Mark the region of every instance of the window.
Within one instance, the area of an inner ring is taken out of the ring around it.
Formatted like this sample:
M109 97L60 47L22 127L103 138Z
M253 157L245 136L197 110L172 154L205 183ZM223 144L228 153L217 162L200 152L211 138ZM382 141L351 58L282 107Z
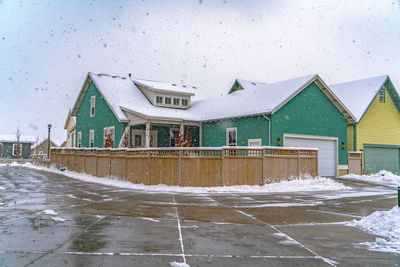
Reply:
M81 147L82 145L82 140L81 136L82 138L81 132L78 132L77 135L77 147Z
M72 142L71 146L74 147L75 147L76 140L75 139L75 133L71 133L71 138Z
M182 99L182 106L188 106L188 100L186 99Z
M95 115L95 96L91 96L90 103L90 117L94 117Z
M382 87L379 92L379 102L380 102L384 103L385 101L385 87Z
M237 146L237 129L236 127L234 128L227 128L226 131L226 137L227 145L230 146Z
M180 99L176 98L173 99L173 104L176 105L180 105Z
M162 104L162 102L163 98L160 96L156 96L156 103L161 104Z
M178 144L179 140L179 136L180 130L177 128L174 128L170 129L170 146L173 147L177 144Z
M89 147L94 147L94 130L90 130L89 133Z
M165 97L165 104L171 104L171 98L169 97Z
M257 138L255 139L248 139L248 146L261 146L262 144L262 140L261 138Z
M114 146L114 128L113 126L111 127L105 127L104 130L103 146L106 148L111 147L109 148L113 148Z
M13 156L20 156L22 151L22 145L19 143L14 143L13 146Z
M141 130L133 129L132 132L132 142L134 147L145 147L146 130ZM150 131L150 147L156 147L157 145L157 131Z

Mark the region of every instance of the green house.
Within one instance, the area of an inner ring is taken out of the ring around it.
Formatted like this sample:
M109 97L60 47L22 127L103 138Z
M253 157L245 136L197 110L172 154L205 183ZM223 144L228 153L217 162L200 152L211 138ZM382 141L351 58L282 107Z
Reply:
M76 116L76 147L170 147L189 143L192 146L216 147L221 146L290 146L315 147L319 148L319 174L323 176L336 176L339 168L347 169L347 123L354 122L354 117L342 104L318 75L310 75L276 83L259 83L242 80L236 80L228 94L219 97L196 100L198 89L192 86L172 84L101 74L89 73L72 110L72 116Z

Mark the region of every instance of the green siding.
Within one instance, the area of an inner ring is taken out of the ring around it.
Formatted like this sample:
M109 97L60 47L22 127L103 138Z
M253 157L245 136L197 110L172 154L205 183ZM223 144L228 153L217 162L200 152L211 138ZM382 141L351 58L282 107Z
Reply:
M283 146L283 134L298 134L323 136L338 137L339 164L347 165L347 150L340 147L343 141L347 147L347 120L343 115L329 99L319 88L314 82L306 88L272 115L272 130L271 141L272 145L277 145L277 140L279 137Z
M76 121L76 133L82 132L82 147L89 147L89 132L92 128L94 131L94 147L103 147L103 140L104 128L106 127L115 126L115 133L114 147L118 147L121 138L125 128L125 123L119 122L105 100L97 89L93 82L90 82L87 90L77 112ZM96 96L95 105L95 116L90 118L90 100L91 96ZM77 139L75 144L78 144Z
M233 93L234 92L239 90L243 90L243 88L236 79L233 85L228 93L229 94Z
M251 116L249 117L245 117L221 120L216 121L204 122L202 125L202 145L206 147L211 147L226 146L226 129L228 128L237 127L237 138L238 146L248 146L248 139L261 138L262 140L262 145L268 145L268 128L269 124L268 120L261 116Z

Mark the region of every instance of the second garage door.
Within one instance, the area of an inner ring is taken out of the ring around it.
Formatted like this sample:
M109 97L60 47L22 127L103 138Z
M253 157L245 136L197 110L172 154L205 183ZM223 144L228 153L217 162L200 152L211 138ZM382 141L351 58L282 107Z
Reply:
M318 148L318 176L337 176L337 138L326 137L306 136L308 135L300 136L298 135L294 136L288 135L284 135L284 146L289 147L307 147Z
M382 146L366 145L364 148L364 160L365 164L364 169L365 172L376 173L381 170L385 170L390 171L395 174L400 174L400 151L398 147Z

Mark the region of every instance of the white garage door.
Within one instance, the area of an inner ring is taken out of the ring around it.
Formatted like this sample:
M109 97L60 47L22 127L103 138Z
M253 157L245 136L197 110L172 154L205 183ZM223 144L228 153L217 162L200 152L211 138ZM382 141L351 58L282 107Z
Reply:
M288 136L284 136L284 145L287 147L307 147L318 148L318 176L336 176L337 164L337 149L336 140L322 139L312 136L297 137Z

